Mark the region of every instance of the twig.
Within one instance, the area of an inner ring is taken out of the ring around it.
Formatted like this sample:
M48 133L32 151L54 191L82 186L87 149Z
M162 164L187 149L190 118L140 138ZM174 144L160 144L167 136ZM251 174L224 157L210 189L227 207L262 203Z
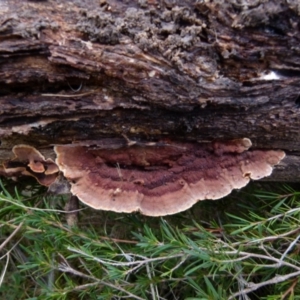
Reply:
M282 295L281 300L284 300L288 294L292 294L296 285L298 282L298 278L295 278L293 281L292 285L288 288L284 294Z
M21 204L12 200L10 200L6 198L0 196L0 200L6 202L16 205L16 206L27 210L34 211L54 212L68 214L78 212L84 210L88 209L86 208L84 208L72 211L59 210L55 209L42 209L34 207L29 207Z
M102 240L112 241L118 243L137 244L139 242L137 241L125 240L121 239L113 238L105 236L100 236L98 237L101 241ZM72 234L74 233L71 229L61 225L60 223L50 222L45 221L49 224L49 225L57 227ZM89 239L91 239L90 238L82 234L78 233L77 235L82 238ZM38 231L36 232L40 232L42 231Z
M116 262L105 260L103 260L94 256L88 254L78 249L76 249L72 247L67 247L68 250L76 253L81 254L85 256L93 259L98 262L109 265L123 267L149 263L151 262L168 260L168 259L181 257L185 255L186 254L177 254L169 256L165 256L154 258L147 258L146 256L144 260L139 260L128 262Z
M184 263L185 263L188 257L187 255L186 257L182 257L179 263L175 265L172 269L162 274L162 276L164 276L169 273L172 273L177 269Z
M284 217L295 212L299 212L300 210L299 206L298 208L295 208L288 211L284 213L276 215L262 221L258 222L255 223L255 225L262 223L264 223L275 220L279 218Z
M80 94L68 94L70 95L66 94L41 94L41 96L50 97L57 97L68 98L79 97L86 96L92 94L94 94L100 91L100 89L95 90L84 93Z
M234 255L239 254L237 255L243 256L238 258L229 260L214 260L223 263L231 263L244 260L248 258L257 258L265 260L267 260L275 262L275 264L269 265L259 265L262 267L273 268L277 268L283 266L285 266L290 267L299 271L300 271L300 267L298 267L292 264L285 261L281 261L281 260L271 256L272 257L265 255L253 253L236 250L234 251L216 251L213 253L221 254Z
M0 246L0 252L8 243L16 234L18 232L22 226L24 222L21 222L10 235Z
M238 287L240 291L244 289L247 285L247 281L246 281L241 273L242 269L240 265L241 264L235 264L235 268L237 275L236 274L238 285ZM245 294L241 294L239 298L240 299L249 300L249 297Z
M6 255L6 263L4 268L1 274L0 279L0 288L3 282L8 265L10 257L10 254L20 242L23 238L22 236L13 246L9 251L7 251L5 255L1 257L0 258L1 261ZM19 225L10 236L1 246L4 246L1 249L7 244L8 240L9 238L10 240L21 227L23 224L23 222L19 224Z
M94 286L99 284L98 282L94 282L94 283L85 284L81 285L77 285L76 287L72 289L72 291L85 290L86 288Z
M298 241L300 237L300 235L298 235L298 236L289 246L283 254L280 259L281 263L282 262L287 254L294 246Z
M6 263L4 268L1 274L0 279L0 287L1 287L5 276L6 272L9 262L10 256L10 252L7 252L6 255Z
M66 212L69 212L66 215L66 221L69 227L73 227L78 225L78 219L79 201L76 195L71 195L66 204L65 207L64 206Z
M274 252L276 254L280 256L281 255L283 254L279 251L271 247L265 246L265 248L269 249L269 250ZM296 264L294 265L299 265L300 263L299 261L292 258L288 256L287 258L286 256L286 260L289 260L290 262ZM266 252L268 252L267 249Z
M289 273L291 274L281 276L279 275L274 276L272 279L259 283L255 284L256 283L247 283L248 287L230 296L228 300L234 299L236 297L240 295L249 293L254 291L262 287L267 285L276 284L287 280L294 277L299 276L300 276L300 271L292 273Z
M253 240L246 243L241 242L232 243L233 246L240 245L242 243L244 244L242 245L249 245L264 242L273 241L278 239L281 238L289 236L300 231L299 227L288 232L286 232L282 234L272 236L268 236L263 238Z
M150 281L150 291L151 289L152 300L156 300L159 299L159 298L157 294L157 290L151 281L152 281L152 277L151 270L148 263L146 263L146 269L148 277ZM152 268L153 270L153 267Z
M144 299L137 296L116 285L111 284L105 281L99 279L93 276L88 275L76 270L69 265L67 261L63 255L59 254L59 256L63 259L64 263L63 264L61 263L56 267L59 271L64 272L70 273L76 276L77 276L91 280L92 280L98 283L99 284L115 289L122 292L126 294L133 299L144 300Z

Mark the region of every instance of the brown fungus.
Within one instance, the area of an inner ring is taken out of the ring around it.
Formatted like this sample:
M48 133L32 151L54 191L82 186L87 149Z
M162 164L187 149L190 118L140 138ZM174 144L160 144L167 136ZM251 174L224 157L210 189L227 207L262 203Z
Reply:
M218 199L227 195L234 189L238 189L246 185L250 179L258 179L270 175L272 171L272 167L283 159L285 155L283 151L246 151L251 145L250 139L240 139L232 141L208 143L204 144L196 143L171 142L167 144L162 143L147 145L136 144L130 147L125 147L117 149L95 149L79 145L64 145L54 146L57 157L56 162L60 169L71 184L71 192L86 204L96 209L109 210L117 212L130 212L139 211L143 214L151 216L159 216L173 214L188 209L199 200L210 199Z
M26 145L16 145L18 146L14 146L12 150L15 155L16 159L20 162L28 163L28 166L33 172L38 173L44 173L45 169L43 163L45 160L44 156L38 151L34 148L30 146Z
M57 177L59 170L57 165L50 159L45 160L45 157L37 150L33 147L28 145L18 145L14 146L12 150L15 156L13 159L4 163L1 174L9 177L30 176L36 178L39 183L46 186L50 186L54 182Z

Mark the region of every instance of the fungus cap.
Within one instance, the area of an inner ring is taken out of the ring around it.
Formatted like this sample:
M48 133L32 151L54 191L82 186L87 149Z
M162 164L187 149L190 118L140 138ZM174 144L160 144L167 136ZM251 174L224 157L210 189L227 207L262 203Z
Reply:
M44 156L38 151L33 147L28 145L16 145L18 146L14 146L12 150L19 162L28 162L28 166L33 172L38 173L43 173L45 170L43 163L45 160Z
M258 179L271 174L273 166L286 156L283 151L247 151L251 144L250 139L239 139L226 142L216 142L203 144L199 143L190 143L174 142L156 145L151 142L151 146L135 144L133 146L109 149L93 149L80 145L58 145L54 148L57 155L56 163L65 176L71 183L71 192L86 204L96 209L109 210L117 212L129 212L140 211L143 215L158 216L173 214L188 209L199 200L210 199L218 199L227 195L234 189L238 189L246 185L250 179Z
M50 159L45 160L45 157L37 150L31 146L22 144L14 146L12 150L15 156L12 160L5 162L3 165L2 173L9 177L17 177L22 175L27 176L31 176L35 178L41 184L46 186L50 186L55 180L58 174L59 170L57 165Z

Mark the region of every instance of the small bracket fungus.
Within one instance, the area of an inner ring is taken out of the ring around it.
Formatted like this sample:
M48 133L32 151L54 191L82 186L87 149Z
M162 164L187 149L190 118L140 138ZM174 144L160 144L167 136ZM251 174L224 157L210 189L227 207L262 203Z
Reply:
M57 165L50 159L45 160L45 157L38 151L33 147L26 145L18 145L14 146L12 150L15 156L12 160L4 163L1 172L3 174L10 177L17 177L22 175L35 177L39 183L46 186L50 186L54 182L58 175L59 170Z
M180 142L139 144L133 142L131 147L125 146L117 147L112 139L113 147L90 147L81 145L55 145L55 151L57 155L56 163L65 176L71 183L71 192L86 204L96 209L109 210L117 212L130 212L139 211L143 214L151 216L159 216L173 214L188 209L199 200L210 199L218 199L227 195L234 189L239 189L243 187L252 179L259 179L271 174L273 166L279 163L286 155L281 151L247 151L251 144L250 139L239 139L226 142L200 143L188 143Z

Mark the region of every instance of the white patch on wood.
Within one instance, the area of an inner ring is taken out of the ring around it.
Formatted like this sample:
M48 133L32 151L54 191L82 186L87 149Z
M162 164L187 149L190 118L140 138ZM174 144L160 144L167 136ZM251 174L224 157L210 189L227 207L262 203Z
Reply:
M257 79L266 80L280 80L281 78L276 72L272 71L270 71L262 73L260 77Z

